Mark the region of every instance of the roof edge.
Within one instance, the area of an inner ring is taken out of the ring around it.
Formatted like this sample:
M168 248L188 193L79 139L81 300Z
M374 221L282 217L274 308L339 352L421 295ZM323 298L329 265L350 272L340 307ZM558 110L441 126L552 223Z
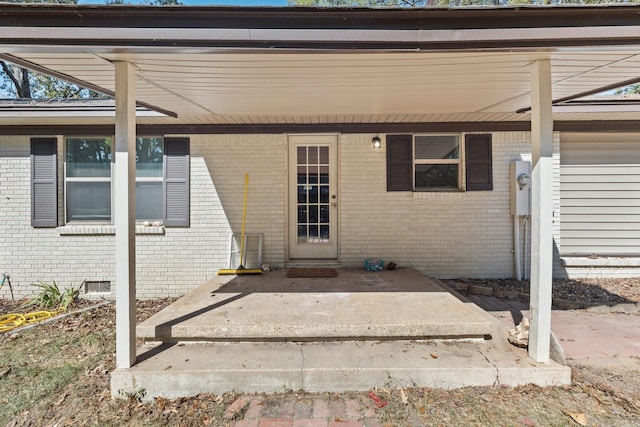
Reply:
M309 28L410 29L450 29L570 27L624 25L640 25L640 5L626 4L578 6L574 5L542 6L535 5L461 8L324 8L300 7L172 6L124 5L80 5L0 3L0 26L11 27L40 27L44 26L113 28L126 27L149 28L236 28L305 29Z

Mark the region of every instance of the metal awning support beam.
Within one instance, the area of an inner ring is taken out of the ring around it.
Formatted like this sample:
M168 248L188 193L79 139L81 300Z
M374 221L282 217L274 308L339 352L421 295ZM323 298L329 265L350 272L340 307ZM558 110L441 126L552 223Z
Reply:
M135 73L133 64L126 62L115 62L116 112L115 135L114 199L114 212L116 255L116 368L130 368L135 364L136 350L135 317L136 313L135 298L136 276L135 237L135 186L136 126Z
M534 361L541 363L549 363L550 357L553 245L552 233L553 215L553 132L551 66L549 58L534 61L531 71L531 93L532 103L531 126L532 152L532 206L530 304L531 321L528 354Z

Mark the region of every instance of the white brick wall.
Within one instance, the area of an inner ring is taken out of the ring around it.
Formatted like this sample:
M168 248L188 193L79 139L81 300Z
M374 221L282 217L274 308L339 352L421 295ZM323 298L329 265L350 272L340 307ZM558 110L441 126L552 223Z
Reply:
M531 156L530 134L526 132L502 132L493 134L493 191L455 192L386 192L386 163L385 149L377 151L371 150L371 138L376 135L345 135L341 136L340 203L340 259L343 265L361 266L365 257L380 257L386 261L393 261L399 265L412 266L431 276L443 278L460 277L512 277L514 273L513 248L513 221L510 211L509 162ZM559 178L559 139L555 138L554 160ZM559 188L554 188L554 197L559 207ZM559 224L554 227L555 238L559 239Z
M509 204L509 162L531 153L529 132L493 133L493 156L494 190L489 192L412 193L408 192L386 192L385 150L371 150L372 135L341 135L339 149L339 261L346 266L361 266L365 258L377 256L400 265L413 266L434 277L508 277L513 275L513 235ZM165 233L137 235L137 297L148 298L182 294L213 276L219 268L226 268L229 235L232 229L239 234L241 227L244 172L250 173L247 220L247 233L264 233L264 261L278 267L285 263L286 239L287 148L285 135L191 135L191 228L166 228ZM32 292L31 282L56 280L61 286L78 285L84 280L109 280L115 285L114 238L112 234L72 234L61 228L32 228L30 224L30 177L29 136L6 136L0 139L0 272L9 272L17 294L25 296ZM63 138L59 137L59 210L62 226L63 210ZM1 297L9 297L8 285L0 293ZM559 192L556 187L554 194L559 205ZM554 229L559 240L559 225ZM556 149L556 170L559 163Z
M164 235L152 234L137 234L137 297L145 298L181 295L214 275L218 269L227 267L228 243L231 229L240 234L244 180L245 171L251 174L246 231L264 233L264 261L282 266L284 255L284 206L285 180L284 176L285 138L281 135L262 135L206 136L191 136L191 228L166 228ZM36 291L29 283L41 281L49 282L56 281L61 287L78 286L85 280L109 280L115 286L114 239L113 233L73 235L61 228L33 228L30 224L30 138L23 136L0 137L0 273L9 272L16 296L28 296ZM63 139L59 138L59 217L63 225ZM0 297L9 297L9 288L7 284L0 292Z

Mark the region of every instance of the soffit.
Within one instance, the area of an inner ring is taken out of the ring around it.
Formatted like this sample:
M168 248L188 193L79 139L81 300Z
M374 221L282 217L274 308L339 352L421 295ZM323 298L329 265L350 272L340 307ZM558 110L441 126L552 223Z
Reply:
M177 113L179 117L195 117L212 123L229 121L225 118L243 117L243 122L283 121L285 117L332 117L336 116L389 117L411 120L415 115L491 115L510 114L521 108L530 106L530 63L539 58L550 58L552 63L553 99L561 98L635 77L640 66L640 48L627 46L623 49L586 48L536 52L467 51L463 52L310 52L184 53L174 53L169 49L163 53L13 53L22 59L110 90L115 90L113 61L130 61L136 66L137 100Z

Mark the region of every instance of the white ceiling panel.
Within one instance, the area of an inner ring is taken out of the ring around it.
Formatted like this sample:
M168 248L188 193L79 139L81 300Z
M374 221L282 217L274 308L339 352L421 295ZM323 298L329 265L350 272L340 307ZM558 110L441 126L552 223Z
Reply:
M552 61L553 99L563 98L637 77L640 69L640 50L628 48L608 52L601 49L593 50L542 52L400 52L378 53L362 52L316 53L279 52L275 53L210 53L194 54L174 53L169 46L164 53L112 53L99 56L91 53L22 53L16 56L39 65L113 91L114 87L114 60L126 60L134 63L137 75L137 100L177 113L181 121L188 117L209 123L280 123L295 120L356 121L418 121L446 117L469 117L480 120L484 117L522 117L512 114L519 109L529 107L530 62L540 57L550 57Z

